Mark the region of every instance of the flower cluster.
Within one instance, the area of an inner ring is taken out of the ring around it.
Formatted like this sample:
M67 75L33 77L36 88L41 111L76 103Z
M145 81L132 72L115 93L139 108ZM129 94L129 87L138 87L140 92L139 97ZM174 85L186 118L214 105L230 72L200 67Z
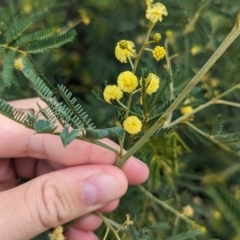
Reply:
M117 79L117 85L107 85L104 90L103 92L103 96L106 102L110 103L111 105L111 100L120 100L123 96L123 92L131 93L132 92L137 88L138 84L138 78L130 71L125 71L121 73L120 73Z
M150 4L147 0L147 4L146 17L147 19L154 24L159 21L160 23L163 19L163 15L166 16L168 15L168 13L165 5L164 5L160 3Z
M134 135L138 133L142 130L142 124L141 120L137 116L134 116L134 114L130 108L134 105L133 101L137 98L132 95L139 94L140 104L143 98L143 88L147 95L151 95L156 92L159 88L160 84L160 78L153 73L149 73L146 77L138 79L139 78L135 75L139 61L144 51L151 51L153 57L158 61L164 58L165 54L165 49L161 46L157 46L153 49L147 47L147 44L160 42L161 38L161 33L156 33L152 36L152 40L149 40L151 31L149 31L144 42L144 44L138 53L136 51L134 42L127 40L121 40L116 44L115 51L115 56L121 63L125 63L129 62L133 71L124 71L119 74L117 78L117 83L114 85L110 85L106 86L103 92L103 97L106 102L110 104L116 104L124 109L125 113L125 119L122 123L122 126L127 133ZM160 3L153 3L154 0L146 0L147 8L146 13L146 17L150 22L150 30L156 22L162 22L163 16L167 16L168 14L166 7ZM133 57L135 61L132 62ZM129 98L127 99L128 94L129 94ZM124 98L124 100L120 99ZM116 101L115 103L112 101Z
M118 60L122 63L127 63L127 60L132 58L136 56L136 52L134 43L131 41L126 40L122 40L118 42L115 48L115 55Z

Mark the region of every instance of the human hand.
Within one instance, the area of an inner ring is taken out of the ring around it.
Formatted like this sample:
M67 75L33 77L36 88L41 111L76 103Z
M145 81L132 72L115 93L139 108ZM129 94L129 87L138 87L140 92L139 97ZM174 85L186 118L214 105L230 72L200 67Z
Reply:
M132 157L127 161L121 169L113 166L116 157L114 153L106 149L92 144L77 140L74 141L64 148L61 142L60 137L46 134L36 134L31 130L0 115L0 211L1 215L0 220L0 239L23 240L30 239L50 228L63 224L79 217L79 220L66 232L67 240L83 239L86 240L94 240L98 239L92 231L99 227L101 223L101 219L93 213L94 211L105 212L111 211L117 207L119 199L126 191L129 184L139 184L145 181L148 176L148 170L147 166L136 158ZM13 106L21 108L36 108L36 102L40 103L40 99L29 99L27 100L15 101L11 103ZM23 184L18 185L17 178L33 179ZM117 147L116 144L107 139L102 140L113 147Z

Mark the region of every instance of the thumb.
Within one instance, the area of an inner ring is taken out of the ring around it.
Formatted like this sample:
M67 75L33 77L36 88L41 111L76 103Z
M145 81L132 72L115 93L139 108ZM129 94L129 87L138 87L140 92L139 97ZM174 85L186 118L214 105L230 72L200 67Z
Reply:
M81 166L71 167L43 175L17 187L0 193L0 211L1 215L0 220L0 239L23 240L30 239L48 229L67 222L96 210L100 208L109 202L121 197L125 192L127 188L127 180L125 175L119 168L109 165L85 165Z

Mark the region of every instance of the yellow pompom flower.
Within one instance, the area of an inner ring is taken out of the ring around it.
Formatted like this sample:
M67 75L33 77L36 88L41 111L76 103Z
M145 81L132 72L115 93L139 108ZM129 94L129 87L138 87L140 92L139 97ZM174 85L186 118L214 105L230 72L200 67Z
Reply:
M160 81L159 77L156 75L152 73L150 73L147 78L146 81L146 87L147 85L146 93L150 95L157 91L159 89ZM142 85L142 81L140 81L141 86Z
M163 18L163 15L167 16L168 14L166 7L166 6L158 2L158 3L153 4L149 6L148 7L146 11L146 18L154 24L158 21L161 22Z
M194 209L189 205L186 206L182 208L183 210L182 214L188 217L192 217L194 214Z
M159 42L161 39L161 34L159 33L155 33L153 37L153 39L155 42Z
M18 71L22 71L24 67L23 63L22 58L19 58L14 60L14 65L15 69L20 70Z
M191 54L194 56L200 53L202 50L201 46L197 45L194 45L191 49Z
M182 107L180 110L183 115L185 115L193 111L193 110L192 106L184 106L186 107Z
M107 102L111 104L111 100L119 100L123 97L123 93L120 88L116 85L109 85L107 86L106 86L103 92L103 96L106 102Z
M158 61L164 58L165 54L165 50L164 47L158 46L157 46L153 49L152 53L153 57Z
M122 40L118 42L115 48L115 55L118 60L123 63L127 63L127 59L129 58L130 59L136 56L136 52L134 43L131 41L126 40Z
M142 127L142 123L138 117L134 116L131 116L127 117L123 123L123 127L125 131L132 135L136 134L140 132Z
M137 88L138 84L138 80L136 76L130 71L125 71L118 75L117 82L118 86L122 91L130 93L134 91Z
M167 38L171 38L173 35L173 31L171 30L167 30L166 33L165 33Z

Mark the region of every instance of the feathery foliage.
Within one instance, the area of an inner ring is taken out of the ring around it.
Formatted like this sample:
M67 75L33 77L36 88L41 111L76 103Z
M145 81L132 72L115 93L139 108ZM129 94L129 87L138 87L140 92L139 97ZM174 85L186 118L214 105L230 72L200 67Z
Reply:
M227 218L228 218L230 224L233 224L235 228L239 231L240 217L240 206L239 201L236 200L230 193L226 188L225 186L219 184L215 184L207 189L207 192L216 204L220 211L225 213Z

